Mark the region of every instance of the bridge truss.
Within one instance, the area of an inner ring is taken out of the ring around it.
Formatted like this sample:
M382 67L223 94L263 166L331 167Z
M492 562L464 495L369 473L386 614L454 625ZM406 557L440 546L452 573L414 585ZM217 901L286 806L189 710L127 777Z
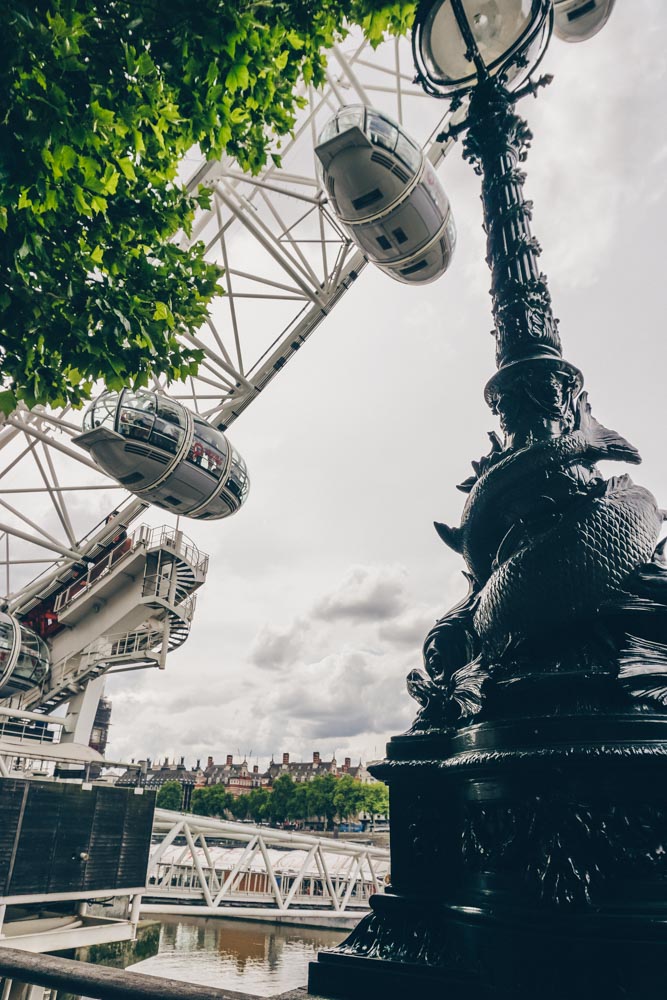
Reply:
M389 875L389 850L306 834L156 809L153 829L155 843L149 862L146 891L142 908L144 912L181 913L264 919L279 919L307 922L308 918L341 926L353 925L368 908L370 895L383 891Z

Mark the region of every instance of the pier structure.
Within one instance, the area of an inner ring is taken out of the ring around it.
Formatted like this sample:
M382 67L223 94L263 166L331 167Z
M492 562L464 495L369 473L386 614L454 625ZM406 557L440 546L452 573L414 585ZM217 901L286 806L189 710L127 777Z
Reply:
M0 948L18 948L30 952L59 952L82 947L131 940L135 937L141 899L146 884L146 870L155 799L153 793L79 781L26 778L0 778L0 808L3 817L0 832Z
M141 907L143 913L230 917L335 928L352 928L369 908L371 896L383 892L389 877L389 850L365 844L247 824L156 809L154 825L154 843L148 866L147 884Z

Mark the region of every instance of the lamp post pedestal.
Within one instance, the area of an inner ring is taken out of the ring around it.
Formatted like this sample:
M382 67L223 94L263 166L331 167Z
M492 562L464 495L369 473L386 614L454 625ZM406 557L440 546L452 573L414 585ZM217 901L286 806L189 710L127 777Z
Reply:
M648 720L627 714L581 713L576 719L551 717L513 722L479 724L454 736L436 733L398 737L389 743L387 760L374 772L389 783L391 799L391 888L371 898L372 911L338 950L320 954L310 973L309 991L327 997L437 998L562 1000L566 997L647 1000L664 996L664 970L667 957L667 793L664 782L667 752L667 717Z

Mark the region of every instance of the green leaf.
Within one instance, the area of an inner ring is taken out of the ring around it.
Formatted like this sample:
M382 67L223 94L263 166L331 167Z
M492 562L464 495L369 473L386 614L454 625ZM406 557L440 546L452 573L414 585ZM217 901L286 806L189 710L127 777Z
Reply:
M17 401L15 393L9 390L0 391L0 411L6 415L11 414L16 407Z
M225 82L225 87L231 92L235 92L238 90L248 87L250 79L247 66L239 62L231 68L226 77Z
M231 112L229 116L230 120L233 124L238 124L249 119L249 112L241 106L236 106Z
M137 176L132 161L127 157L121 157L115 161L126 179L133 181L137 180Z
M302 37L294 30L287 31L286 38L293 49L299 50L303 48L305 43Z
M111 110L101 106L98 101L95 100L91 102L90 107L94 117L98 121L104 124L109 124L114 122L115 118L115 113Z
M66 143L54 149L53 154L54 175L60 176L72 168L77 161L77 155L74 149Z
M116 190L120 176L119 170L118 172L110 163L106 168L102 178L102 183L105 193L110 194L114 194Z
M74 205L78 212L86 216L92 215L91 205L86 199L84 192L81 186L75 183L72 188L72 193L74 201Z
M155 309L153 315L153 320L158 320L165 321L170 329L174 327L174 317L172 312L169 308L167 304L159 300L155 305Z

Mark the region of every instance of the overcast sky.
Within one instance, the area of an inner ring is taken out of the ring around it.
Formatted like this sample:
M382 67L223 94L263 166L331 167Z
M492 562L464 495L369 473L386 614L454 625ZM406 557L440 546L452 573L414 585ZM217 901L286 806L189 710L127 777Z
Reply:
M464 499L454 486L469 475L469 462L489 450L486 433L497 425L482 399L482 387L493 371L493 344L478 181L455 148L440 171L459 229L456 258L449 272L434 285L408 289L369 267L304 348L229 432L248 464L253 484L247 506L227 523L183 526L213 558L189 641L170 657L166 671L110 678L107 690L113 700L111 758L185 755L188 761L239 752L265 763L272 754L367 759L382 756L387 738L407 728L417 708L405 691L405 674L421 662L421 644L428 627L463 593L462 562L437 539L432 520L458 523ZM667 80L667 6L663 0L619 0L608 26L591 42L569 46L553 41L543 67L557 79L538 99L521 106L536 136L528 162L527 194L535 203L533 230L545 249L541 261L548 278L567 358L583 368L595 416L639 447L645 463L631 474L667 505L664 299L667 286L667 117L664 104Z

